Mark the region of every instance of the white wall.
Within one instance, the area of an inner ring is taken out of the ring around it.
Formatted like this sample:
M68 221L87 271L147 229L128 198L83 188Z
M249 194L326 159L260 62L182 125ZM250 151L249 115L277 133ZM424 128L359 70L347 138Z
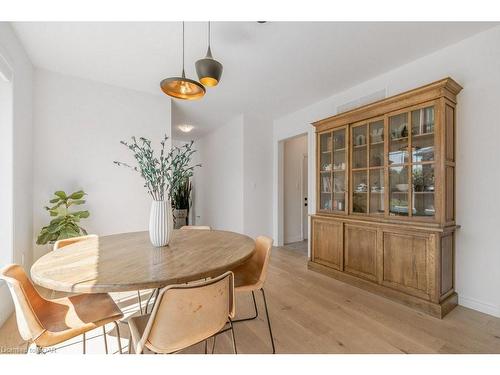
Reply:
M254 238L260 235L272 236L272 169L270 168L272 157L272 128L273 124L271 120L260 118L258 116L245 114L244 119L244 146L243 150L244 164L244 171L243 175L244 181L244 233Z
M301 241L303 236L302 227L303 216L302 211L303 198L302 189L302 166L304 154L307 154L307 135L302 135L284 141L284 155L283 170L284 174L283 183L283 197L284 201L283 205L284 215L284 243L288 243Z
M314 146L314 133L309 123L335 114L337 106L378 91L385 89L389 96L450 76L459 82L464 88L458 98L457 121L457 174L456 178L457 208L457 222L463 226L456 234L456 286L460 304L500 317L500 294L498 290L500 279L498 268L500 261L500 249L495 233L499 226L500 202L497 197L500 175L498 150L500 107L500 27L496 27L381 75L333 96L276 120L274 124L274 154L273 199L274 235L278 236L279 213L278 184L279 140L305 132L309 133L309 167L310 214L315 211Z
M10 249L0 249L3 252L10 252L12 256L10 261L29 267L31 262L32 234L32 194L33 190L32 177L33 172L32 133L32 80L33 68L22 46L8 23L0 22L0 54L12 71L12 121L10 133L11 139L11 145L8 152L11 156L12 167L10 172L12 177L10 185L12 193L12 220L11 227L12 245ZM11 313L13 308L8 291L4 283L0 281L0 326ZM1 190L0 194L4 195L4 185L0 185Z
M193 210L197 225L209 225L216 229L230 230L246 234L254 238L260 235L271 235L272 229L272 172L270 168L272 157L272 122L255 115L240 115L221 127L203 137L195 143L195 148L199 149L198 158L194 161L202 163L202 167L196 170L193 181L194 197L194 206Z
M0 268L13 261L13 256L13 156L13 101L12 78L12 71L6 63L2 64L4 61L0 54L0 208Z
M134 136L144 136L152 140L155 147L160 147L159 143L164 134L171 135L171 100L165 96L147 94L36 69L34 83L34 168L34 236L36 237L42 226L48 224L49 216L43 208L56 190L74 191L82 188L88 193L86 206L92 215L81 224L91 233L102 235L132 231L147 230L151 200L143 186L143 182L139 174L113 164L114 160L134 163L133 155L120 142ZM36 258L44 253L48 247L37 246L35 253Z
M208 225L215 229L243 232L244 223L243 214L243 115L233 119L228 123L205 136L197 142L198 156L203 167L196 169L193 181L194 187L194 212L196 216L195 225Z

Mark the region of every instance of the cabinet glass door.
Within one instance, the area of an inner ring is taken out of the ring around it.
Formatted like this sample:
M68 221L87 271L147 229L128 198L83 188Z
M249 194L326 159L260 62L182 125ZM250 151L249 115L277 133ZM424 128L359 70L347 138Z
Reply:
M434 166L435 158L435 113L434 106L427 106L389 117L389 127L390 135L388 160L389 181L390 185L389 196L389 215L398 215L414 217L435 217L435 170Z
M428 106L423 108L411 111L411 125L412 129L411 136L412 162L412 180L411 184L412 192L412 216L429 217L435 217L435 211L434 201L435 193L435 170L434 166L435 156L435 139L434 135L435 123L435 115L434 106Z
M376 169L370 169L369 182L370 180L369 195L370 206L369 210L370 214L385 214L385 205L384 182L384 168L378 168Z
M361 171L353 171L353 193L352 212L357 213L367 213L368 187L367 174L367 170Z
M353 213L368 213L368 157L368 124L363 124L361 125L356 125L351 128L351 140L352 148L351 152L352 158L351 168L352 172L352 206L351 208Z
M435 216L434 199L434 192L435 188L434 181L434 164L418 164L412 166L412 174L413 210L412 212L413 216Z
M319 207L320 210L332 210L332 167L333 169L332 160L333 160L332 153L332 133L325 133L320 135L319 139L320 161L320 170L319 183L320 187L319 192L320 192Z
M398 115L389 117L389 130L390 134L389 151L389 164L403 164L408 163L409 159L408 146L409 141L408 134L408 113L403 113Z
M360 125L352 128L352 138L351 142L352 146L352 169L358 169L367 167L367 125Z
M385 183L384 168L385 163L384 152L384 121L383 119L375 121L369 123L369 145L369 188L368 186L369 195L368 199L369 203L369 214L380 215L385 213L385 200L384 187Z
M415 163L434 161L434 107L431 106L411 112L412 130L412 162Z
M333 142L332 140L333 148L333 168L332 166L333 174L333 178L332 191L333 197L331 210L339 212L344 212L346 208L346 180L347 162L346 157L347 153L346 144L346 128L344 128L333 131Z
M384 121L380 120L369 124L369 135L370 143L369 141L370 155L369 162L371 167L382 167L384 164Z
M389 171L390 197L389 206L390 204L389 211L391 215L408 216L409 199L409 195L408 174L408 166L398 166L396 167L390 167Z

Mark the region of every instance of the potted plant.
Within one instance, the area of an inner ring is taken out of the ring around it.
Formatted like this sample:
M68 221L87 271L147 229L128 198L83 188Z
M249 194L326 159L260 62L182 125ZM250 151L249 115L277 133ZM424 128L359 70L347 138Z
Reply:
M53 218L48 225L42 228L38 236L36 243L40 245L44 245L48 243L53 243L58 240L75 237L87 234L87 231L79 225L81 219L88 218L90 214L88 210L76 211L70 211L70 207L84 204L86 201L82 198L87 194L82 190L80 190L68 195L63 191L55 191L54 198L49 201L52 205L51 207L46 206L45 208Z
M191 196L192 186L189 178L185 178L179 185L176 189L172 191L172 202L174 222L175 228L179 228L185 225L188 225L189 210L191 205Z
M123 141L119 142L132 152L138 166L132 166L126 163L114 161L115 165L127 167L140 174L144 181L144 185L152 199L149 227L150 240L154 246L159 247L168 245L174 227L172 209L172 192L177 191L183 182L192 176L194 168L201 165L190 165L192 156L197 151L192 149L193 141L180 147L173 146L168 153L165 149L166 142L169 138L165 135L161 142L159 156L155 155L149 139L142 137L138 138L132 137L130 142Z

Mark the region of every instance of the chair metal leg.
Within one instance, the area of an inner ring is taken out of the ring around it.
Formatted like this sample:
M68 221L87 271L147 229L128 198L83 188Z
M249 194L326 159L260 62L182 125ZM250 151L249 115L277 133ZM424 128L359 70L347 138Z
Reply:
M254 307L254 310L255 312L253 317L239 319L233 320L233 323L236 323L246 321L253 320L257 318L259 313L258 310L256 302L255 295L254 291L252 291L252 295Z
M137 293L138 297L138 301L140 313L141 315L143 314L142 307L142 303L141 299L140 290L138 290Z
M86 354L86 335L87 334L83 333L83 341L82 339L83 345L83 354Z
M144 315L148 313L148 309L149 303L154 296L152 307L153 308L159 295L160 289L161 288L157 288L153 290L149 298L148 299L147 303L146 303ZM152 312L152 309L151 310Z
M102 326L103 330L103 336L105 349L105 353L108 354L108 347L106 333L106 329L105 325Z
M146 303L145 308L145 314L147 314L149 304L151 300L155 294L156 293L156 289L153 289L153 290L150 295Z
M117 321L112 322L114 323L116 328L117 334L118 345L119 349L119 353L122 354L122 350L120 334L119 326Z
M215 350L216 342L216 337L218 336L214 335L213 339L212 348L211 354L214 354Z
M264 290L265 289L261 288L262 295L263 297L266 315L268 325L269 333L271 341L273 352L274 355L276 353L274 341L272 331L271 324L268 311L267 303Z
M232 337L233 347L234 354L237 354L237 350L235 336L233 326L231 319L229 319L230 328Z

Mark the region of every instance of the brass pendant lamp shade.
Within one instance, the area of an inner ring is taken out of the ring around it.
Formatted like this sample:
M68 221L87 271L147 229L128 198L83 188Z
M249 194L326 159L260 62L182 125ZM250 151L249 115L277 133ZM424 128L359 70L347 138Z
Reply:
M182 73L181 77L173 77L167 78L161 81L160 86L162 91L166 94L170 96L178 99L189 100L194 100L202 98L205 94L206 90L203 85L196 81L185 77L184 62L184 21L182 24L183 35L182 42Z
M206 56L202 59L198 60L195 64L198 77L200 81L204 86L213 87L217 85L220 81L222 75L223 69L223 65L217 60L213 59L211 50L210 41L210 22L208 22L208 47Z

